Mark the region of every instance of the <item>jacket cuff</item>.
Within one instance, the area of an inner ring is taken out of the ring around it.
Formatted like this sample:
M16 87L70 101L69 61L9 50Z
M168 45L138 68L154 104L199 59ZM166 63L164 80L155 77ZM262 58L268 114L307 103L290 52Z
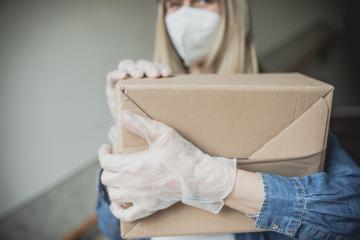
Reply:
M265 198L258 216L256 219L255 227L266 230L273 231L284 234L290 237L294 237L301 225L304 215L305 203L304 188L301 182L295 178L291 178L261 173L265 194Z

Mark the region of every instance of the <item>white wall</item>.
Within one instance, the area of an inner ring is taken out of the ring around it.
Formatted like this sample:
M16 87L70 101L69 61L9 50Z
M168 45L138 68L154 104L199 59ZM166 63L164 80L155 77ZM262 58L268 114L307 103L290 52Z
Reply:
M0 2L0 92L0 215L55 185L95 159L97 149L106 139L107 129L111 122L107 109L103 90L106 72L114 68L119 60L126 57L151 59L152 54L156 8L156 0L65 0L61 1L37 0L29 1L9 0ZM255 31L259 52L263 53L276 46L320 15L327 17L332 16L335 7L326 0L254 0Z
M111 121L106 105L104 90L105 76L108 71L115 68L118 60L126 57L137 58L141 57L148 58L152 57L153 39L153 27L155 19L156 6L155 1L114 0L100 1L87 0L79 1L38 1L2 1L0 20L1 27L0 52L1 112L0 137L0 214L37 195L95 160L97 149L106 139L106 133Z

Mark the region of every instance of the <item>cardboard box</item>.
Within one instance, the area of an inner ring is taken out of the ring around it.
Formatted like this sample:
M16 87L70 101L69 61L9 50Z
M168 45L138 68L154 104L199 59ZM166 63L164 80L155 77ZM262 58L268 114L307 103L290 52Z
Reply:
M299 74L250 74L220 75L211 74L207 75L183 75L162 79L135 79L120 81L117 85L117 111L124 109L166 123L203 151L214 156L221 156L238 159L238 168L254 171L273 173L288 176L299 176L311 174L320 171L323 167L333 91L332 86ZM123 238L159 236L184 235L260 231L254 228L254 221L237 211L224 207L219 214L214 214L179 203L169 208L158 212L148 217L132 222L121 222L121 229ZM122 127L120 122L118 126L119 142L117 147L119 152L129 152L147 149L145 140Z

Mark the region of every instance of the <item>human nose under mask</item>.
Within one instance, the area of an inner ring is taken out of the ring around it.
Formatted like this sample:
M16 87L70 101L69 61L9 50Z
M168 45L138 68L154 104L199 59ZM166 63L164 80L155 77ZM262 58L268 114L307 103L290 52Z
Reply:
M177 52L184 62L185 66L190 66L196 63L203 61L207 56L213 47L218 31L220 23L220 15L211 11L187 6L183 6L177 11L166 16L165 20L167 29L171 40Z

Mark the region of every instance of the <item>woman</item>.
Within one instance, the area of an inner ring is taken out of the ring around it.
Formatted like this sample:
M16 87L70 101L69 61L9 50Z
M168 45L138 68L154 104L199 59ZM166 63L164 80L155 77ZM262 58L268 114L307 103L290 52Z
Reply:
M328 141L326 167L325 171L310 176L289 178L270 174L249 172L235 168L235 160L221 157L213 157L203 153L174 130L162 123L123 111L121 115L124 126L149 140L150 148L145 152L126 154L111 154L111 145L103 145L99 151L100 163L103 169L99 186L98 211L100 227L109 238L115 239L119 238L119 219L129 221L142 218L179 201L217 214L225 204L256 219L256 227L270 232L215 236L218 239L347 239L360 238L360 169L339 145L334 135L330 132ZM235 1L159 0L155 53L155 63L143 60L135 62L130 60L120 61L118 70L108 73L107 92L109 105L112 113L114 108L113 87L117 80L134 77L144 77L157 78L170 76L172 71L176 73L257 73L257 63L251 35L249 16L245 1L236 1L240 5L235 7ZM115 141L114 130L110 130L110 138ZM132 202L132 206L127 208L123 203ZM208 172L214 173L214 177L209 177Z

